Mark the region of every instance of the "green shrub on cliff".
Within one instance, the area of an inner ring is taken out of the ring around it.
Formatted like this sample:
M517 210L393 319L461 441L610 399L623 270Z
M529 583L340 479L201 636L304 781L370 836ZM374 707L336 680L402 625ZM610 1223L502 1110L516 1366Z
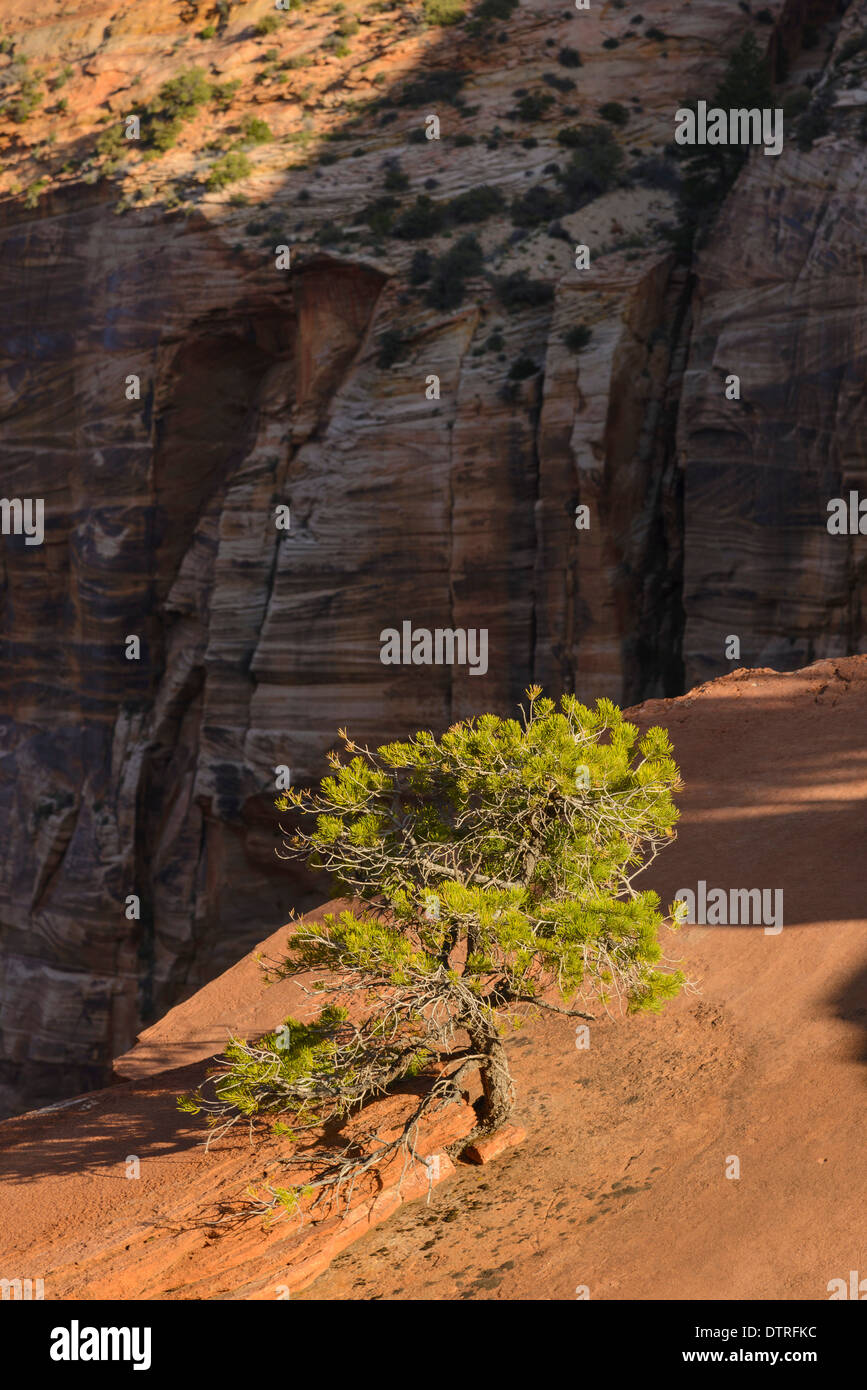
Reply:
M49 183L49 179L44 176L35 181L27 190L24 197L24 204L27 209L31 210L37 207L42 194L46 189Z
M616 101L609 101L602 104L599 108L599 115L605 120L614 125L621 126L625 126L628 122L630 118L630 112L625 106Z
M482 0L473 10L472 16L467 26L467 32L473 36L488 38L492 37L492 25L495 20L508 20L518 7L519 0Z
M95 151L101 157L113 162L118 160L129 146L129 142L125 138L124 132L119 124L111 124L97 138L95 145Z
M673 152L682 165L681 202L675 244L683 254L688 254L694 243L701 244L722 203L748 158L748 149L740 145L674 145ZM723 76L708 105L726 110L745 108L773 108L775 104L765 57L752 32L748 30L731 54Z
M194 116L198 108L210 100L215 93L202 68L190 68L162 84L157 95L145 108L141 115L141 143L144 148L162 153L174 145L184 123Z
M447 27L461 22L466 17L466 8L464 0L423 0L423 12L425 21L432 26Z
M559 143L572 151L569 161L555 176L570 210L575 210L609 190L617 181L623 161L623 154L609 126L601 124L589 124L582 127L570 127L559 130L557 137Z
M453 104L459 104L461 91L466 81L466 75L463 71L452 69L435 69L412 80L404 87L398 102L399 106L408 107L424 106L438 101Z
M448 221L456 225L464 225L484 221L505 209L505 199L500 189L489 185L478 185L458 195L449 201L446 208Z
M249 115L243 122L241 136L243 143L256 145L271 142L274 138L273 133L266 121Z
M516 107L509 113L512 118L524 121L533 122L541 120L553 104L554 100L550 93L536 92L530 92L520 98Z
M435 203L427 194L419 194L414 201L400 216L394 224L392 230L394 235L405 240L416 240L426 238L441 231L445 225L446 218L444 205Z
M503 306L509 310L540 307L548 304L554 299L554 287L546 281L532 279L526 271L513 271L508 275L500 278L495 282L497 296Z
M413 1162L418 1120L460 1095L474 1073L482 1082L474 1135L494 1132L510 1117L515 1092L503 1035L539 1010L592 1022L584 1007L595 998L608 1010L657 1011L682 988L683 976L664 962L657 935L663 920L656 893L632 885L637 872L674 836L678 813L671 794L681 784L666 731L653 727L642 738L608 699L592 709L565 695L557 706L535 687L519 720L487 715L457 723L438 739L428 730L371 752L343 736L348 761L331 754L332 771L313 792L291 791L277 804L312 826L286 833L285 850L331 872L354 906L296 926L281 975L318 971L320 993L353 1000L349 1013L332 1002L311 1023L292 1020L254 1044L235 1038L202 1093L180 1099L182 1109L204 1112L220 1132L239 1120L267 1117L291 1135L342 1119L398 1081L438 1062L437 1075L414 1099L411 1117L395 1139L372 1136L368 1149L341 1143L303 1158L315 1171L305 1190L322 1197L401 1150ZM271 1187L262 1208L294 1207L302 1193Z
M462 237L433 263L425 296L425 302L429 307L444 311L456 308L462 303L468 279L481 274L484 264L483 251L476 237L469 234Z
M532 186L523 193L514 198L510 209L511 219L517 227L533 227L549 223L570 210L567 201L560 193L551 190L547 184L540 183Z
M242 151L233 150L226 153L213 164L206 181L207 188L214 190L221 189L231 183L248 176L252 171L252 165L249 159Z
M16 124L24 124L43 102L44 98L44 93L37 73L25 74L21 77L19 92L16 98L3 106Z
M582 323L577 323L567 330L563 336L563 340L567 348L574 353L579 353L588 345L592 338L592 331Z

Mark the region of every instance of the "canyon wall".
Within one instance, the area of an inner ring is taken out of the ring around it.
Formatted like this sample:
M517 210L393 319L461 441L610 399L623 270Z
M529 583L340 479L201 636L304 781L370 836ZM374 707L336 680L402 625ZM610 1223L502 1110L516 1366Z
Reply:
M632 704L730 669L724 639L738 634L743 664L788 668L864 645L858 539L827 535L826 500L860 481L864 465L863 168L858 55L840 66L827 133L774 159L754 150L704 247L687 263L673 251L678 175L667 152L676 107L712 89L745 27L769 47L783 92L827 85L842 44L867 28L867 3L773 4L770 26L723 2L642 4L642 23L616 3L578 14L535 0L487 21L482 34L424 26L419 5L361 6L348 57L331 41L336 20L317 2L271 27L266 0L228 7L73 0L55 20L11 0L0 79L18 101L25 69L72 73L24 124L2 113L0 393L3 496L45 499L45 544L8 534L0 545L0 1112L100 1084L141 1026L236 960L290 913L324 897L322 883L276 857L275 769L289 766L294 782L320 776L340 726L373 743L489 709L509 713L529 682ZM557 134L626 92L623 174L578 209L525 226L507 211L527 190L552 187L565 150ZM225 104L194 113L167 154L98 155L97 138L191 63L238 87ZM487 628L489 667L382 665L379 632L408 620L419 628ZM502 208L473 224L471 214L428 236L372 234L363 209L393 189L402 213L417 195L448 204L480 186L501 190ZM416 274L421 247L442 256L472 232L482 252L454 306L438 307ZM223 189L208 174L250 116L268 122L243 181ZM459 103L406 85L457 69L465 74ZM430 110L442 118L442 140L417 139ZM582 352L563 340L580 323L593 335ZM727 372L741 375L742 401L724 400ZM591 247L590 270L575 269L575 245ZM291 269L276 268L281 244L291 248Z

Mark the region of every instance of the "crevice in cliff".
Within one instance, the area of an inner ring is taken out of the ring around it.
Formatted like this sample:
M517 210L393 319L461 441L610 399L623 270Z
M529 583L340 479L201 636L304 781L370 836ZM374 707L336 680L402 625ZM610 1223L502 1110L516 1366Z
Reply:
M541 554L540 510L541 496L541 443L540 436L546 380L544 361L538 379L536 406L533 421L531 459L531 479L533 514L534 556ZM539 622L538 610L539 598L536 563L530 571L531 599L529 614L527 671L529 684L535 684L537 680L538 654L537 649ZM571 693L571 688L565 693Z
M198 739L184 747L181 734L189 717L200 718L205 676L203 665L192 664L160 710L154 711L146 729L135 800L135 828L132 861L133 880L128 890L139 897L138 948L139 1014L142 1024L150 1022L160 1008L166 1007L164 984L161 993L156 978L158 939L165 926L160 900L160 876L165 874L166 823L176 808L176 798L184 793L184 780L192 777L197 755ZM192 939L177 945L175 966L192 950ZM191 932L194 928L195 892L187 905ZM189 882L196 882L201 866L201 854ZM205 820L201 807L198 813L199 837Z
M635 622L623 648L623 701L630 705L658 696L672 697L683 693L683 636L686 618L683 603L683 533L684 473L677 455L677 433L683 375L689 355L693 277L687 269L675 270L667 284L658 326L647 345L649 357L662 338L668 350L660 393L649 401L635 453L647 469L641 528L632 531L634 549L627 561Z

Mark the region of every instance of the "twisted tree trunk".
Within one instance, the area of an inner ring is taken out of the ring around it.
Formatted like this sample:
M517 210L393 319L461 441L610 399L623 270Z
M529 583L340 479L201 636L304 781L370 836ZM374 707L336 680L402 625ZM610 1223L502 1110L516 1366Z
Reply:
M483 1094L477 1105L479 1120L479 1133L492 1133L504 1124L511 1113L514 1102L514 1089L505 1048L499 1035L491 1029L478 1030L472 1029L469 1034L473 1051L483 1055L485 1060L480 1063L481 1080Z

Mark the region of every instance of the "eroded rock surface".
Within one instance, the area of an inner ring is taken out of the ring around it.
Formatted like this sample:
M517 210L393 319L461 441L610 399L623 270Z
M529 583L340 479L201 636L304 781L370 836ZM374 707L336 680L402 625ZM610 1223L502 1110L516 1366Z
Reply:
M697 265L679 266L663 231L676 220L676 179L665 153L677 106L711 88L745 26L790 63L786 89L830 71L828 48L867 27L867 4L821 3L772 3L769 27L722 0L642 2L643 23L613 3L580 14L534 0L479 35L423 27L420 10L359 7L360 28L339 54L327 5L313 2L261 35L267 0L232 4L225 26L205 3L69 1L58 16L9 0L0 81L15 104L29 72L43 99L24 122L2 115L0 384L4 496L45 498L45 545L3 538L0 786L0 1110L99 1085L142 1026L235 960L290 910L321 900L321 886L275 859L274 768L286 764L296 780L319 776L339 726L372 743L489 708L506 714L529 682L627 701L680 693L688 679L725 671L724 637L739 634L742 660L786 665L861 645L863 568L857 542L826 534L825 500L860 479L863 455L863 155L857 58L842 68L828 135L772 160L755 151ZM560 130L592 120L613 96L628 104L629 122L616 130L628 178L574 212L527 229L507 215L513 198L553 182ZM191 65L238 90L192 115L166 154L95 154L97 138ZM504 212L413 241L370 231L362 209L392 188L400 216L426 191L437 205L483 185L502 190ZM419 627L487 628L489 668L383 666L378 634L407 620ZM476 234L485 261L454 308L432 307L410 269L420 247L439 257L465 233ZM432 98L403 99L407 79L461 68L463 109L437 96L443 139L417 141ZM252 172L226 189L207 185L216 160L255 115L274 137L246 147ZM508 303L496 284L516 272L537 289ZM566 347L562 335L581 321L594 335L583 353ZM720 379L739 370L744 401L725 403ZM519 118L520 91L552 99ZM590 271L573 268L577 243L593 248ZM799 51L805 23L818 26L817 47ZM291 506L291 530L275 528L276 506ZM291 270L275 269L275 248L291 247ZM591 530L575 530L577 506L590 507ZM580 68L556 61L569 46L581 51ZM140 660L125 658L130 635L141 639ZM429 374L439 376L440 399L426 399ZM141 380L140 400L126 399L131 374Z

